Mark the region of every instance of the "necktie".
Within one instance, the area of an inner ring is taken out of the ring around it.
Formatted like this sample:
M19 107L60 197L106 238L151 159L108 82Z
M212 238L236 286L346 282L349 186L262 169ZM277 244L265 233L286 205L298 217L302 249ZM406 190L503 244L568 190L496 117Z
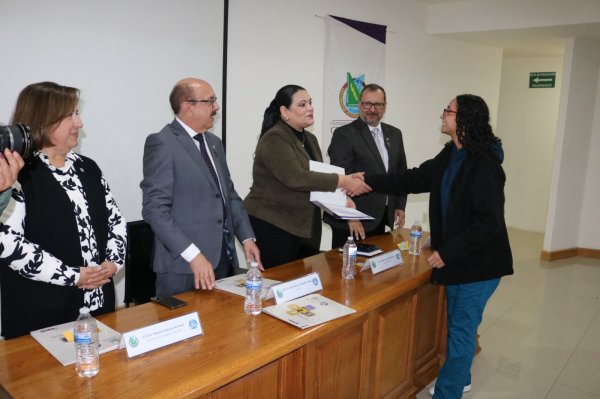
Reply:
M224 218L223 219L223 242L227 258L230 265L233 264L233 260L234 246L232 234L230 232L227 227L227 209L225 204L225 200L216 171L210 158L206 147L204 134L196 134L193 138L199 142L200 152L220 192Z
M371 132L373 136L383 162L386 172L388 171L388 153L385 147L384 142L383 136L382 132L380 132L379 128L375 127Z
M221 190L220 185L218 177L208 153L206 147L204 136L204 134L198 134L193 137L199 142L200 151L202 156L216 184L220 192ZM221 194L222 197L222 191Z

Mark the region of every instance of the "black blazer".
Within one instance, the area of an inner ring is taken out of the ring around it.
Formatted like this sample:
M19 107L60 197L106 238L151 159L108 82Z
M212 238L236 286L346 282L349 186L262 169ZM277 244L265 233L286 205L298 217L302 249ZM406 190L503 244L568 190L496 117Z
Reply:
M468 154L452 183L446 221L442 221L441 204L441 179L449 159L453 143L449 143L436 157L423 163L417 168L410 169L404 173L393 175L366 176L366 182L375 190L382 192L409 193L419 193L430 192L429 211L432 249L437 250L446 266L432 271L432 283L459 284L487 280L513 274L512 257L504 217L504 191L505 175L500 163L486 156Z
M382 159L368 125L359 118L356 120L335 130L328 151L331 164L345 168L346 174L357 172L364 172L369 175L386 173ZM375 229L384 217L388 226L393 227L394 219L394 209L404 210L406 205L406 195L390 195L388 199L389 208L386 215L386 194L374 192L353 198L358 210L372 216L375 220L362 222L366 232ZM381 123L384 140L388 153L388 174L397 174L406 170L407 166L401 131L389 124ZM323 220L334 228L347 228L347 222L338 220L326 214Z

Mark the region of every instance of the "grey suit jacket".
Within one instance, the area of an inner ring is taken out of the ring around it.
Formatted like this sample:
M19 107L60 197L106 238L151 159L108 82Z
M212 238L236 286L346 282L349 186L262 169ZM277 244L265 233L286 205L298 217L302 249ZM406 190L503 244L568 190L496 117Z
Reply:
M179 255L193 242L207 258L215 269L219 263L223 237L223 210L220 191L193 140L181 125L175 120L160 131L147 137L144 150L143 167L144 178L140 184L143 194L143 202L142 215L145 221L150 224L155 235L155 244L153 264L154 271L159 273L192 274L189 263ZM241 242L254 236L247 214L231 180L222 144L218 137L210 133L204 133L220 180L228 212L227 223L228 228ZM237 266L237 258L234 254L234 266Z
M369 175L386 173L382 159L374 139L367 124L358 117L356 120L335 130L328 151L331 164L345 168L346 174L357 172L364 172ZM353 198L358 210L374 217L374 221L363 221L365 230L370 231L377 227L384 216L388 226L393 227L395 209L405 210L406 196L389 196L388 201L389 205L387 215L385 211L386 195L374 192ZM398 173L406 170L407 166L401 130L381 122L385 145L388 151L389 165L387 173ZM347 222L334 219L330 215L325 215L323 220L334 228L347 228Z

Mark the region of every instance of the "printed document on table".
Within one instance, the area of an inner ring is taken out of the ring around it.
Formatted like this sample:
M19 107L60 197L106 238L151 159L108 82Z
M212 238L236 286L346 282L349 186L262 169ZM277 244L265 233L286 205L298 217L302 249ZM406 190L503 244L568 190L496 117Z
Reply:
M346 207L346 196L339 187L335 192L330 192L312 191L310 194L310 201L328 213L337 218L348 220L372 220L374 218L355 209ZM334 173L340 175L344 175L346 171L342 168L337 166L310 160L309 163L309 167L311 171L326 173Z
M356 312L356 310L345 306L319 294L311 294L306 296L284 303L263 308L263 312L295 326L301 329L305 329Z
M49 327L30 332L31 336L49 352L64 366L70 365L75 363L75 345L73 341L73 329L75 322L71 322L63 324ZM118 348L120 341L121 334L96 319L98 329L99 353L102 354Z
M220 290L244 297L246 296L245 280L246 278L244 274L240 274L217 280L215 283L215 287ZM270 289L272 286L281 283L277 280L262 278L262 290L261 297L264 299L268 299L273 297L273 293Z

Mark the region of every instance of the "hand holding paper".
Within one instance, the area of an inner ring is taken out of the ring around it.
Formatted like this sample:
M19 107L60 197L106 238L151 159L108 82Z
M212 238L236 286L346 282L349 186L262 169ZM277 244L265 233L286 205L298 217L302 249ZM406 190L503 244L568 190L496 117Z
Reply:
M339 187L335 192L320 192L314 191L310 193L310 201L332 215L338 218L351 220L364 219L373 219L372 217L347 206L347 197ZM344 188L361 187L371 189L361 180L362 174L354 174L358 177L352 177L355 175L343 175L344 171L342 168L336 166L314 161L309 162L311 171L327 173L335 173L340 174L338 186Z

